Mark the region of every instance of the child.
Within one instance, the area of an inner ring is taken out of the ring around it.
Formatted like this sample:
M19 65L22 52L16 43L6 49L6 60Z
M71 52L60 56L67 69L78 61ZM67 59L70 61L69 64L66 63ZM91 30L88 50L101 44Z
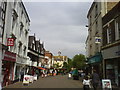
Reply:
M89 90L90 87L91 89L90 82L90 78L89 80L88 76L84 76L86 77L83 79L83 89L85 90Z

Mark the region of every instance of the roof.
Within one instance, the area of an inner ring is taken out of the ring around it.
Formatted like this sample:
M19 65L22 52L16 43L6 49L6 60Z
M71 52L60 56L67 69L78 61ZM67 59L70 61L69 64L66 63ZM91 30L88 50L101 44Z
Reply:
M87 19L90 14L95 4L95 2L93 2L88 12L87 17Z
M53 58L57 61L62 61L67 59L67 56L53 56Z
M22 0L21 1L21 3L23 7L27 17L30 23L30 19L26 9L24 5Z

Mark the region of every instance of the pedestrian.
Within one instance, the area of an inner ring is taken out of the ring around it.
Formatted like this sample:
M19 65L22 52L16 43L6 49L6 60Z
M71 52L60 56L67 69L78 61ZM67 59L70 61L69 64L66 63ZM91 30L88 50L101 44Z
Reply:
M87 77L89 76L85 76L85 78L83 80L83 90L89 90L91 87L91 80Z
M71 70L68 74L68 79L72 78L72 72Z
M98 90L98 88L100 81L99 75L96 73L96 70L93 70L93 73L91 77L92 81L92 83L94 90Z
M23 81L24 75L24 69L22 69L20 73L21 76L20 81Z

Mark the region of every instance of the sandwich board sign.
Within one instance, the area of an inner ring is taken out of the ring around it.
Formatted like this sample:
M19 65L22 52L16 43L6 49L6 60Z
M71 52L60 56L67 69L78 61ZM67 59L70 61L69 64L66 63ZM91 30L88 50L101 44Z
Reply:
M102 79L102 86L103 90L107 90L105 89L109 90L112 90L111 81L110 79Z
M28 75L24 75L23 82L23 84L29 84L30 76Z

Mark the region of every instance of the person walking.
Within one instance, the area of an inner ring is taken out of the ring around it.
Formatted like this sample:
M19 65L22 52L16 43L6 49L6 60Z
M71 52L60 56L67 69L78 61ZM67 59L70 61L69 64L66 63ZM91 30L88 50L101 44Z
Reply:
M100 81L99 75L96 73L96 70L93 70L93 73L91 77L92 81L92 83L94 90L98 90L98 88Z
M24 75L24 70L22 69L20 73L21 76L20 81L23 81Z
M91 83L90 85L91 81L88 77L89 76L85 76L85 78L83 80L83 90L90 90L91 86Z

